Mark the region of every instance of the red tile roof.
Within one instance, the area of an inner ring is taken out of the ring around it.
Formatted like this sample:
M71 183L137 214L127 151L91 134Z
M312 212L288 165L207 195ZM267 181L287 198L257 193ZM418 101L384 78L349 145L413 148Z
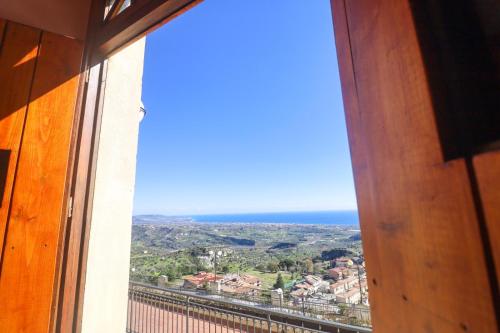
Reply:
M188 276L184 278L186 280L196 285L201 285L208 282L213 281L222 280L223 276L218 275L216 276L212 273L203 272L199 272L198 274L192 276Z

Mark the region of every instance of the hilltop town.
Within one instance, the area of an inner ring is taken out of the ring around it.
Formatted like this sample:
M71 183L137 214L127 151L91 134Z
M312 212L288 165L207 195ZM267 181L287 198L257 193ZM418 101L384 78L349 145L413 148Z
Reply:
M203 271L193 275L184 276L182 288L187 289L202 290L220 293L229 297L233 297L259 300L258 296L271 295L270 301L276 299L280 302L289 302L296 304L306 300L310 303L325 304L333 303L342 304L361 304L368 305L368 291L363 259L359 257L352 258L342 257L330 261L331 268L327 269L327 274L315 273L302 273L297 279L292 281L286 286L283 281L280 286L279 277L271 289L264 288L262 281L259 277L245 273L237 273L217 274ZM167 287L168 278L162 275L160 285ZM276 273L282 277L281 273Z
M360 233L357 226L326 225L273 224L228 223L198 223L183 218L166 221L140 221L133 226L132 241L131 279L168 288L178 288L260 303L295 309L304 312L327 313L338 313L347 307L368 307L368 293Z

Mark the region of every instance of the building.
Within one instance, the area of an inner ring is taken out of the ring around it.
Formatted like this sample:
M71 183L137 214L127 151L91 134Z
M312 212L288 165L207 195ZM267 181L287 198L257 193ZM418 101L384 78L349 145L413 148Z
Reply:
M361 298L361 294L359 289L355 288L351 288L353 289L334 295L336 296L336 302L341 303L356 304L360 303Z
M238 295L252 295L252 296L260 294L262 285L261 280L254 276L246 274L242 275L234 274L229 274L224 276L218 284L217 291Z
M321 277L313 275L308 275L304 278L306 283L310 285L316 290L318 289L323 281Z
M347 290L346 287L345 283L344 283L341 281L333 283L330 286L330 292L334 294L339 294L344 292Z
M303 298L308 296L309 295L310 295L307 289L300 288L296 288L298 289L295 289L290 292L290 296L293 298Z
M188 289L197 289L202 288L206 286L210 283L223 280L223 276L217 275L217 277L214 273L200 272L197 274L192 276L188 276L184 278L183 288Z
M349 268L353 266L353 262L351 259L344 257L340 258L338 258L333 260L332 262L332 266L335 267L344 267Z
M353 287L359 289L362 293L366 293L368 290L368 285L366 279L361 279L361 286L358 281Z
M301 297L314 294L317 292L323 292L329 290L329 283L318 276L312 275L308 275L304 277L304 280L294 285L291 294L294 297Z
M328 270L329 277L336 280L342 279L352 275L352 273L350 269L346 267L336 267Z
M347 278L342 280L342 281L346 287L346 289L350 289L354 287L358 282L358 277L354 276L352 276Z
M342 294L353 289L357 289L359 292L359 281L358 277L354 276L352 276L345 279L339 280L336 282L331 284L329 287L330 292L336 295ZM365 279L364 284L362 280L362 287L366 289L366 281Z

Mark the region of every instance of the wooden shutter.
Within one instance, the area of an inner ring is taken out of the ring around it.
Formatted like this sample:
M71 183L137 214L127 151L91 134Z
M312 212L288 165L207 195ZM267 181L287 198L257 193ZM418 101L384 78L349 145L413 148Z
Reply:
M374 332L498 332L495 301L498 296L495 271L491 264L492 241L498 254L498 232L488 235L482 210L491 223L498 225L499 189L500 185L498 153L475 159L476 170L472 164L471 156L465 155L448 159L441 140L436 113L438 91L433 90L426 62L431 55L423 52L415 24L410 0L332 0L336 42L351 151L368 277L370 299ZM479 197L475 176L477 170L481 197Z
M2 201L0 209L0 243L2 250L0 268L0 332L48 332L53 322L53 309L58 291L56 287L59 271L60 253L63 243L62 233L66 216L65 207L66 178L70 151L70 141L74 119L83 46L83 42L4 20L0 26L4 30L0 53L0 137Z

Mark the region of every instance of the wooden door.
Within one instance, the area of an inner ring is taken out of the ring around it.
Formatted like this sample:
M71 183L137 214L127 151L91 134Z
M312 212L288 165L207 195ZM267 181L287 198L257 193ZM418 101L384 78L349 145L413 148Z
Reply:
M498 266L498 230L500 199L500 166L497 152L475 157L473 166L471 152L465 153L462 148L446 150L452 140L444 142L438 109L447 97L443 91L436 90L431 78L436 72L429 71L428 62L432 55L424 51L415 24L414 2L406 0L332 0L332 6L338 56L366 262L374 332L478 332L498 332L495 301L499 299L491 253L495 252ZM485 226L484 214L490 224L496 226Z
M4 20L0 20L0 122L0 195L2 199L0 209L0 332L48 332L52 324L51 320L57 292L55 288L59 273L58 269L66 205L65 199L66 177L82 53L82 43L76 40Z

